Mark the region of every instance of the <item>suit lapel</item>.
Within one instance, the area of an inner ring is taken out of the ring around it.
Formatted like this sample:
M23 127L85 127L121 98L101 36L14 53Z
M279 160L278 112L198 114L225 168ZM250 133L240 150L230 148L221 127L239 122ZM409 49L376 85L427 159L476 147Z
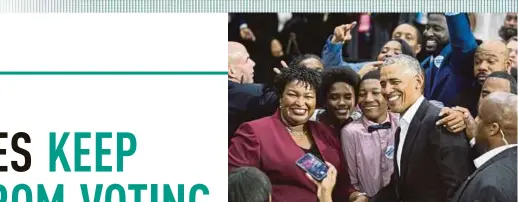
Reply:
M441 52L439 56L443 56L443 60L440 65L438 69L434 70L439 72L436 72L432 71L429 73L436 73L433 78L431 89L430 93L431 97L435 97L438 95L434 95L438 92L442 92L441 91L437 91L438 89L442 89L444 84L443 81L448 78L451 73L449 72L450 70L446 67L448 64L451 51L451 44L448 44ZM433 64L431 68L438 68L434 66ZM426 77L428 78L426 79L432 79L430 78ZM431 62L434 63L434 61Z
M401 175L402 180L404 180L408 166L408 160L409 156L412 152L414 145L415 140L419 132L422 118L426 115L426 112L429 104L427 100L425 98L419 107L410 124L405 139L403 147L403 152L401 158Z
M319 131L316 130L314 122L310 121L308 121L308 126L310 131L313 138L313 140L317 147L322 157L323 158L324 158L324 150L325 152L327 148L327 144L324 143L319 135L320 135ZM323 160L325 161L325 159L320 159Z
M398 151L398 146L396 145L399 145L400 137L401 128L399 127L398 127L395 134L395 144L394 153L395 155L396 157L397 155ZM397 161L397 157L393 158L394 168L394 172L398 173L397 174L396 176L398 177L400 176L399 169L398 169L400 165L398 165Z
M294 158L294 162L305 154L303 150L297 145L291 136L291 135L282 121L280 117L280 112L278 109L273 116L274 126L276 131L279 131L275 138L278 139L278 142L283 143L284 150L286 150L286 154L288 154L293 161Z
M295 163L298 159L304 155L305 153L296 143L291 136L291 135L282 121L280 116L280 112L278 109L273 116L273 120L275 131L279 131L275 137L273 137L277 139L276 143L282 144L285 156L287 160L293 162L292 166L296 166ZM302 181L306 188L311 189L309 190L318 191L315 185L306 177L304 172L298 167L296 169L302 172L291 173L298 179L304 179ZM318 139L321 141L319 138L315 137L316 132L312 123L308 126L315 140ZM317 146L320 147L322 143L318 144L317 142Z
M425 70L425 97L430 97L431 93L432 86L433 82L431 80L432 70L430 66L430 61L431 57L429 57L422 62L422 66Z
M514 156L515 159L517 155L517 147L513 147L503 151L499 154L489 160L480 167L473 172L463 183L457 191L454 197L455 200L452 201L459 201L461 198L466 188L475 176L490 165L497 161L505 158L510 156Z

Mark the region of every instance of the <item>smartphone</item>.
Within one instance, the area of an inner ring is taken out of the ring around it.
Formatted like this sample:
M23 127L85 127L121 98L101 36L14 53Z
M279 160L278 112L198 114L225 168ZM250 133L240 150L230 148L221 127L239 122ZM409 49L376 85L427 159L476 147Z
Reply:
M297 166L298 166L312 176L315 180L320 181L321 181L327 176L328 166L322 161L313 155L309 153L306 153L305 155L300 158L296 161Z

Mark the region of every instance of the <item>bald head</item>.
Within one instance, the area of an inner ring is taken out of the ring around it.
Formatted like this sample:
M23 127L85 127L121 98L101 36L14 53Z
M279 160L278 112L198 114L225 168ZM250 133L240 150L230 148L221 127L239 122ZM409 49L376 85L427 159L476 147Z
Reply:
M487 40L489 41L485 41L477 48L477 52L486 51L494 51L498 52L495 54L500 54L507 55L509 54L507 49L506 48L506 44L500 40Z
M504 126L512 126L516 129L517 111L518 113L517 102L517 96L514 94L506 92L495 92L490 94L483 99L479 109L480 116L485 118L485 120L495 122L502 122ZM514 118L514 121L510 120Z
M501 41L495 40L490 41L486 41L480 45L477 49L475 53L474 60L474 75L481 86L490 73L498 71L502 71L510 73L511 61L509 57L509 51L505 44Z
M479 114L477 118L477 129L476 133L477 139L477 144L479 143L479 139L486 138L481 141L488 144L489 149L495 148L502 145L504 141L503 142L502 131L508 144L516 144L518 105L517 95L505 92L495 92L490 94L483 99L479 107Z
M245 47L241 44L237 42L229 41L228 44L228 74L229 80L239 83L253 83L253 69L255 65L254 61L250 59L250 56Z
M234 62L240 57L238 56L248 55L248 53L244 45L241 44L237 42L229 41L231 42L228 42L228 59L229 64Z

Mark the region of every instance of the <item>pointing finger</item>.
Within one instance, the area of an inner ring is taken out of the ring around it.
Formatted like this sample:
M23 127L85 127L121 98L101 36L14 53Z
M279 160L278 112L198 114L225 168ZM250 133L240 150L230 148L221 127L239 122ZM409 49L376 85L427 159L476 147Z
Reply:
M349 24L346 24L344 28L345 31L348 31L355 27L356 23L356 21L353 22Z
M277 68L275 68L273 69L276 74L281 74L281 71Z
M281 64L284 68L288 68L288 67L287 63L283 60L282 59Z

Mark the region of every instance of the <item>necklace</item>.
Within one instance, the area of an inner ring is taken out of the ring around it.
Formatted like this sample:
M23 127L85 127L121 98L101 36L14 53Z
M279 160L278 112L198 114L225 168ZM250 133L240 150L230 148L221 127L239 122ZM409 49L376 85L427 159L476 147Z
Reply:
M301 137L308 134L307 133L304 129L303 132L300 134L301 133L297 134L293 133L293 132L290 128L286 127L287 131L293 136L297 137Z

